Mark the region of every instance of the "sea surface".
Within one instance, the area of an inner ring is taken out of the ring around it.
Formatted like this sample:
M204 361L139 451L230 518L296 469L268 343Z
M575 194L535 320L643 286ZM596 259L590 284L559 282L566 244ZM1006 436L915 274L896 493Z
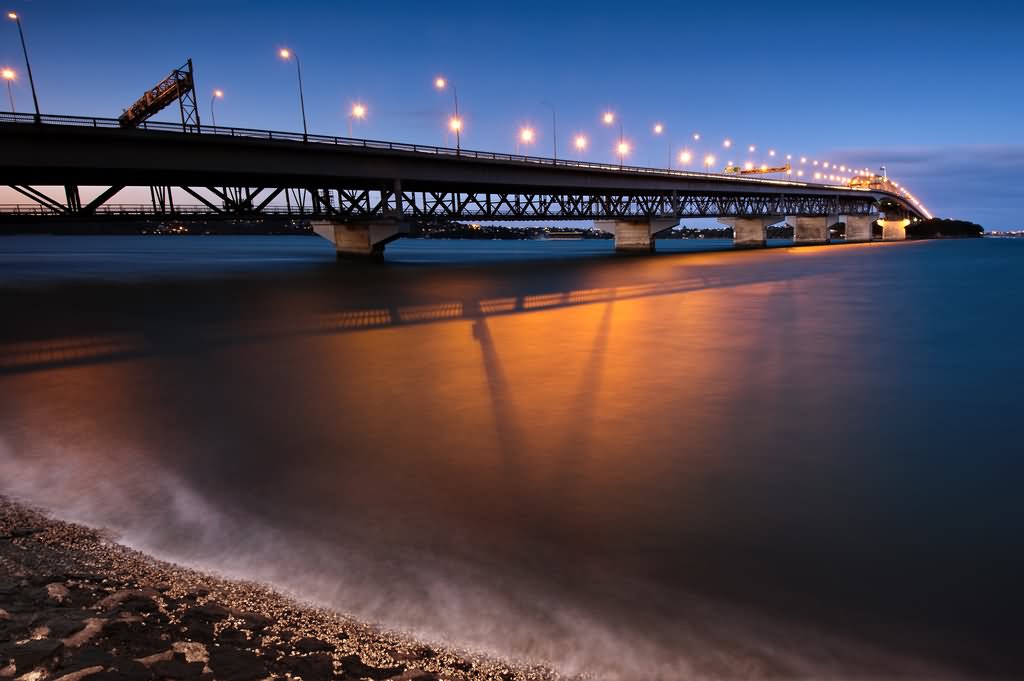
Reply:
M397 241L382 264L337 263L329 244L310 237L5 237L0 246L0 492L44 507L59 517L108 528L122 540L154 555L233 576L267 581L316 604L435 641L603 679L1024 679L1024 454L1020 416L1024 401L1024 240L958 240L731 251L725 241L666 241L654 257L615 257L609 241L535 242Z

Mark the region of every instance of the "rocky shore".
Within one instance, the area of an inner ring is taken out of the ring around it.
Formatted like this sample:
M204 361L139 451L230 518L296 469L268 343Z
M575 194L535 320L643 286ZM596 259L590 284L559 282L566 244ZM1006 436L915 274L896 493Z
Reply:
M0 496L0 679L82 681L148 681L152 680L257 681L266 679L431 681L436 680L486 679L505 681L555 678L543 668L512 667L488 658L433 647L347 619L331 611L305 606L262 585L221 579L151 558L117 543L97 530L58 521Z

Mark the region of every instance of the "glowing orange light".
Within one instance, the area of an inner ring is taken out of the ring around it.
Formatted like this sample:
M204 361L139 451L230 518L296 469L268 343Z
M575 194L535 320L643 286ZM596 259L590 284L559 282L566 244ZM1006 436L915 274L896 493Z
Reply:
M623 141L617 145L617 151L621 158L622 157L627 156L630 150L630 146L627 142Z
M602 119L604 124L609 125L613 123L615 119L614 113L610 112L604 112Z
M279 52L279 56L283 59L289 59L291 55L291 53L289 49L282 48Z
M353 105L351 113L354 118L361 119L365 117L367 113L367 108L363 105L358 103Z
M654 133L659 135L663 133L664 128L662 124L660 123L656 123L653 128Z
M222 98L224 95L223 91L219 89L218 89L213 92L214 97L218 98Z
M754 166L755 165L751 162L749 161L745 163L745 170L753 170Z
M522 128L520 131L520 141L524 143L530 143L534 141L535 134L533 128Z
M577 135L575 139L575 146L577 150L582 151L586 149L588 142L586 136L582 135Z
M6 16L10 19L15 20L19 17L18 16L15 12L10 12Z
M692 159L691 153L685 150L680 153L679 157L680 163L684 164L688 164Z
M445 89L447 82L444 77L437 77L434 82L435 87L438 89Z
M5 68L0 72L0 76L6 80L15 80L16 76L15 72L9 68Z
M449 127L452 131L456 132L460 131L462 127L462 120L456 117L452 117L449 121Z
M714 156L709 154L709 155L705 156L704 160L705 166L709 168L713 165L715 161L715 157Z

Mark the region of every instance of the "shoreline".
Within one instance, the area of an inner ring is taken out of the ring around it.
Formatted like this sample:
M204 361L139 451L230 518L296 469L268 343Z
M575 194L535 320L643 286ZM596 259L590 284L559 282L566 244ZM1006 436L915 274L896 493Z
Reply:
M145 681L151 679L258 681L265 679L364 679L404 681L449 681L486 679L505 681L552 680L558 677L548 669L514 665L480 655L429 644L356 621L330 610L303 603L262 584L225 579L157 559L120 544L104 531L54 519L43 512L0 495L0 679L83 681Z

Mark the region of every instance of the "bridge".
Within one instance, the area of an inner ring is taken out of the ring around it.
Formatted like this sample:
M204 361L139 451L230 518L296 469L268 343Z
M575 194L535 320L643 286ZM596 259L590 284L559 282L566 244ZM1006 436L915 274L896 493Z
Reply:
M910 221L931 217L915 198L893 186L877 188L639 167L297 133L144 121L138 127L124 128L117 119L0 113L0 181L28 199L26 203L0 205L0 224L153 219L182 220L235 220L273 217L309 220L316 232L334 244L340 256L379 256L388 242L408 232L410 224L443 220L506 221L593 220L598 228L614 233L616 251L651 252L657 234L678 225L681 218L714 218L733 227L736 246L765 246L768 226L785 220L793 226L795 244L829 243L831 225L844 220L847 241L870 241L875 222L880 222L884 240L901 240ZM126 204L112 200L128 187L148 190L149 202ZM189 197L190 203L175 202L175 194ZM86 187L95 193L82 199Z

